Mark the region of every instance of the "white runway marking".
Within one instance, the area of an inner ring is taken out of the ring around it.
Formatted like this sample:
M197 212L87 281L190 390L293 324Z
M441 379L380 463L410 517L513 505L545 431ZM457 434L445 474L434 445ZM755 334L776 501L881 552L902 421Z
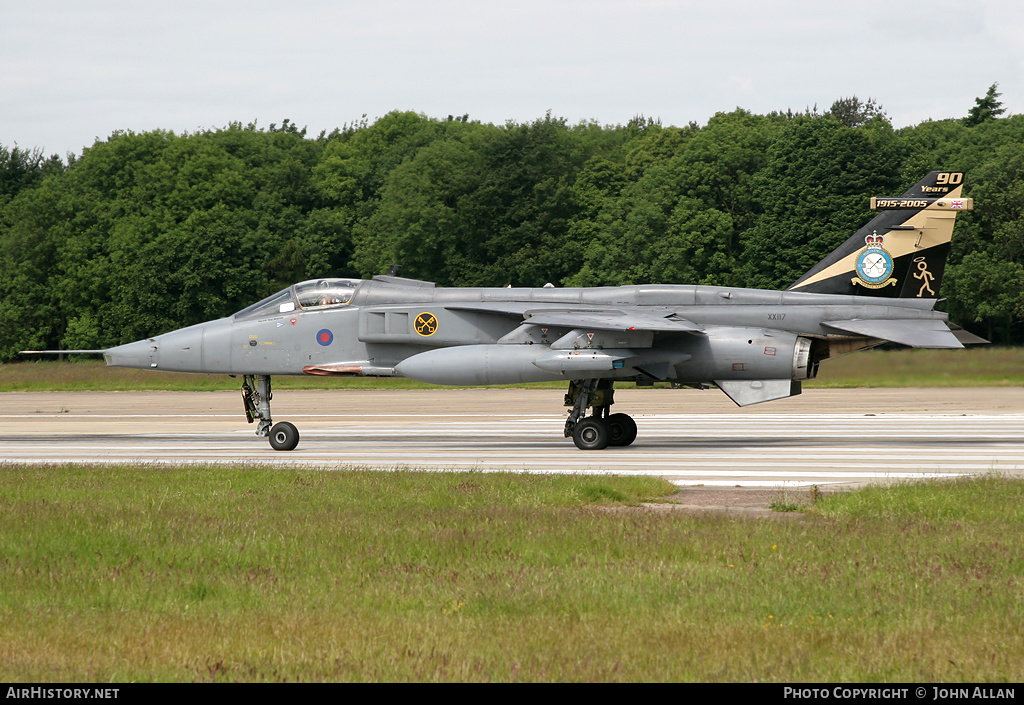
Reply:
M351 465L386 469L417 468L433 470L520 471L546 473L641 474L661 476L681 485L736 486L799 486L941 477L992 472L1024 474L1024 414L765 414L738 416L719 414L636 414L640 434L634 446L595 452L579 452L561 433L564 417L547 415L497 416L484 418L479 414L421 414L405 412L399 415L353 414L288 414L289 420L308 419L299 425L302 440L297 451L278 454L249 428L238 430L237 414L91 414L73 417L60 414L4 414L12 422L34 422L32 435L0 434L0 461L11 463L242 463L334 469ZM97 418L111 421L98 433L94 427ZM147 424L134 433L128 423ZM159 420L162 431L153 433L153 420ZM209 433L181 431L209 427Z

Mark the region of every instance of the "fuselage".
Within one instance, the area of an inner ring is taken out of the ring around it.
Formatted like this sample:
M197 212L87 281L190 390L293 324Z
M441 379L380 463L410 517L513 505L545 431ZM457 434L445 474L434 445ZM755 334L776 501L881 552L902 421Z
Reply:
M945 320L947 315L933 310L934 299L868 299L856 296L704 286L654 285L584 288L446 288L384 276L381 281L345 281L352 286L348 300L324 303L303 298L298 284L234 315L109 349L105 355L108 365L185 372L243 375L330 375L385 376L402 375L402 362L430 350L475 345L445 364L444 383L471 384L564 379L570 371L536 363L542 354L575 329L573 325L529 327L530 315L571 311L573 315L602 314L610 310L660 319L689 321L700 329L699 334L661 330L636 343L642 331L622 331L620 348L632 350L653 365L667 364L664 378L691 384L724 377L741 379L788 378L797 338L816 340L815 363L831 355L879 342L865 336L841 335L826 322L840 320ZM615 341L591 341L575 348L617 349ZM611 368L604 376L626 378L638 374L631 368Z

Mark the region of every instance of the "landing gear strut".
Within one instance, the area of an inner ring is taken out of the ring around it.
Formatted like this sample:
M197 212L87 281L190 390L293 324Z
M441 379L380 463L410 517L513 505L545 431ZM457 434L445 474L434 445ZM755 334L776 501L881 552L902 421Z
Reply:
M243 378L242 395L246 418L249 423L259 420L256 431L257 436L268 437L271 446L276 450L288 451L293 450L299 443L299 433L295 426L288 422L273 423L271 413L270 402L272 398L271 377L267 375L245 375Z
M622 413L610 414L610 407L613 403L613 384L612 380L596 379L585 379L571 381L565 399L566 406L573 406L566 421L564 432L565 437L572 437L575 445L582 450L599 450L610 446L628 446L635 440L637 433L636 423L629 415ZM593 407L593 414L586 418L586 410Z

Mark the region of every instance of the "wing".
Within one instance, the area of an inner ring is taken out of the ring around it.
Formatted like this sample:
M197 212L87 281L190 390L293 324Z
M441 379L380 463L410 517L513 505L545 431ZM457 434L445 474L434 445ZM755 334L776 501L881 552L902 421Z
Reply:
M497 302L450 305L445 309L491 313L513 317L522 317L527 325L572 329L585 328L593 330L622 331L680 332L703 334L703 328L694 322L681 318L667 310L664 315L631 309L583 307L577 308L567 308L563 305L556 308L537 308L536 303L518 302Z
M672 315L662 316L631 310L610 309L606 310L554 310L534 309L525 312L525 323L538 326L581 328L614 331L680 332L702 334L704 329L692 322Z

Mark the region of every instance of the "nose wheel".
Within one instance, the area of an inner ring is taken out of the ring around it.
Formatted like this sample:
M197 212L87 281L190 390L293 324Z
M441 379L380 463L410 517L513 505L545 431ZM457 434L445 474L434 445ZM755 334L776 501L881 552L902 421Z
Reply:
M269 432L269 440L270 444L275 450L284 451L289 451L294 449L297 445L299 441L299 434L297 428L292 424L288 422L279 422L272 427Z
M243 403L247 419L250 424L259 419L255 435L268 437L270 444L275 450L284 451L292 451L299 443L299 434L297 428L289 422L280 422L276 424L272 421L270 402L272 398L271 379L269 375L245 375L243 379L242 393Z

